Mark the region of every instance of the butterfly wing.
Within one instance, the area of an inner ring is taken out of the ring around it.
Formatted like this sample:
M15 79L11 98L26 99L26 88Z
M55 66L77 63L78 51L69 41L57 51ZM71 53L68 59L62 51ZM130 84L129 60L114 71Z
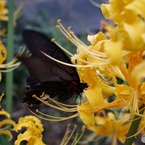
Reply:
M21 56L19 56L19 60L23 62L26 66L27 67L30 74L30 76L27 80L27 84L30 86L26 93L26 97L24 101L32 103L34 102L31 96L34 94L38 95L38 96L42 94L42 92L48 93L47 94L51 97L53 97L58 96L58 97L60 101L64 101L71 97L72 95L76 93L77 88L79 87L80 81L79 77L75 69L75 68L64 65L54 61L44 55L40 52L40 50L44 52L48 55L59 60L67 63L71 63L70 60L61 49L52 42L51 42L49 38L42 34L41 33L30 30L24 30L23 34L23 38L25 42L31 53L31 56L27 57ZM71 87L72 85L73 83L73 87Z
M48 67L47 71L44 72L48 73L44 76L46 76L49 74L54 74L62 79L63 79L66 81L73 81L74 79L80 82L79 77L77 73L75 68L73 67L67 66L56 62L50 59L40 52L39 49L44 52L48 55L63 62L70 63L71 65L71 61L70 60L62 50L46 36L44 34L31 30L24 30L23 33L23 37L24 41L28 47L33 56L35 56L41 58L42 60L46 61L44 65Z
M48 61L41 59L32 55L29 57L20 57L19 59L25 64L28 69L30 76L31 77L27 78L27 83L29 86L28 88L27 86L26 96L24 100L24 102L29 102L30 104L34 104L38 102L33 98L32 97L33 94L37 94L35 95L40 96L42 95L42 92L44 92L50 96L52 98L56 96L58 97L58 100L62 102L70 98L71 96L72 95L67 95L67 92L70 90L67 88L71 85L72 81L66 81L58 76L54 73L54 69L51 67L56 67L56 65L54 61L50 62L52 61L48 59ZM72 92L73 92L74 95L75 91L71 90L69 91ZM51 63L53 63L49 66L47 66Z

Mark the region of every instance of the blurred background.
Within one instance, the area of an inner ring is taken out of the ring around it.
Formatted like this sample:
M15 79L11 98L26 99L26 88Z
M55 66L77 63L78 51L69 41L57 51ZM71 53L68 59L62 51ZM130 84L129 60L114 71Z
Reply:
M93 5L90 0L41 0L24 0L26 1L20 0L15 0L15 4L16 6L23 5L24 9L24 15L20 18L24 20L21 24L21 27L26 27L31 26L36 27L40 29L50 31L51 28L55 26L57 19L61 19L63 24L65 27L72 26L72 28L76 34L87 33L89 33L97 30L100 26L100 22L103 18L100 9ZM98 5L102 2L101 0L97 0Z

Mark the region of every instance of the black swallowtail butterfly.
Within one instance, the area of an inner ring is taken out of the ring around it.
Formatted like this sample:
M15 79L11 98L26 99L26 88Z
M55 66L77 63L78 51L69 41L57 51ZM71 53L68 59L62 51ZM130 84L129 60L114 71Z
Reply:
M18 59L23 63L24 63L27 68L31 77L27 78L28 89L26 89L26 97L25 97L23 102L25 102L29 104L37 104L39 101L32 97L33 94L36 94L37 96L41 96L43 92L48 95L52 98L54 97L58 97L58 101L63 102L70 98L74 95L78 95L87 87L87 83L81 83L77 72L75 68L61 64L45 56L42 52L43 52L52 57L56 59L67 63L71 63L70 59L67 56L61 49L46 36L44 34L31 30L24 30L23 33L23 39L32 55L28 56L30 57L21 55L22 56L18 56Z

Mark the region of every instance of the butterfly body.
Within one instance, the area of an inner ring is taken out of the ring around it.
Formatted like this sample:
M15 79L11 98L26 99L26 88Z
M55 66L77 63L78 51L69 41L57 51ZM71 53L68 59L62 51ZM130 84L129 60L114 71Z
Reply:
M27 80L28 87L26 91L26 97L24 98L24 102L26 102L30 104L34 104L39 100L35 101L37 100L31 96L34 95L34 94L38 96L42 96L42 93L48 94L51 98L56 97L57 97L60 102L63 102L70 98L74 95L78 95L87 87L87 83L81 83L77 72L75 68L61 64L60 63L53 60L43 54L42 52L46 53L47 55L52 57L60 61L71 64L70 60L66 55L57 45L52 42L51 42L49 38L43 34L32 30L24 30L23 33L23 38L31 54L28 58L28 56L19 56L18 59L24 63L27 68L29 72L30 76Z

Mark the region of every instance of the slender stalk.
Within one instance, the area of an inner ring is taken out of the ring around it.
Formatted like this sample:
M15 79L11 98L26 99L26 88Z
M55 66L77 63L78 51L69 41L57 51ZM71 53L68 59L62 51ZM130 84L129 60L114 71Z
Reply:
M8 32L7 37L7 51L8 53L7 62L11 61L13 57L13 30L14 32L13 27L13 16L14 2L13 0L9 0L8 3L8 8L9 12L8 15L9 19L7 29ZM12 94L13 78L13 72L8 72L6 75L6 110L10 113L11 113L12 105Z
M14 32L13 27L13 17L14 1L12 0L8 0L8 9L9 11L8 16L9 18L7 28L8 33L7 36L7 48L8 56L6 61L8 62L12 60L13 56L13 30ZM12 96L13 92L12 94L13 80L13 72L9 72L7 73L6 74L6 93L5 91L6 95L6 109L11 115L12 109ZM5 144L8 145L12 144L10 143L12 142L8 141L8 137L7 136Z
M128 132L127 137L125 141L124 145L132 145L135 137L135 133L136 134L141 121L142 117L137 115L135 115L130 127L130 128ZM138 109L141 111L139 111L141 115L142 113L143 115L145 108L144 104L143 106L142 106Z

